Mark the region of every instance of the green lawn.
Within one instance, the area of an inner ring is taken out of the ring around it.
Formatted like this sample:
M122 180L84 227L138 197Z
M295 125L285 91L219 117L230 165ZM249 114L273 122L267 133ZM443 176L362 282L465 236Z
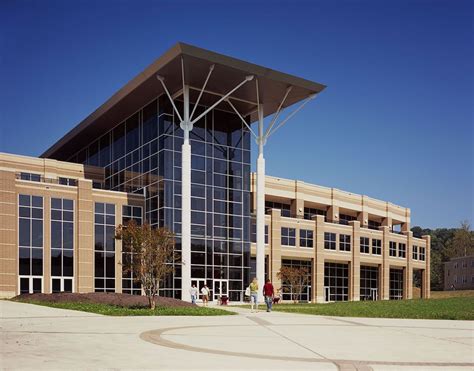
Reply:
M272 306L274 311L330 316L353 317L390 318L433 319L464 320L474 320L474 297L454 297L442 299L433 299L425 300L421 299L411 300L389 301L379 301L343 302L323 304L281 304Z
M45 306L62 309L74 310L112 316L208 316L231 315L235 314L235 313L216 308L192 307L158 307L153 311L147 308L127 308L105 304L91 303L80 303L76 302L64 303L58 303L38 301L25 301L15 300L21 302Z

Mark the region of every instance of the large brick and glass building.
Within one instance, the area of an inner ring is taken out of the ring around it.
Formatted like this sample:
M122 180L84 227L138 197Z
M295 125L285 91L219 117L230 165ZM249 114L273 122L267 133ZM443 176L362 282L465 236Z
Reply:
M159 294L188 300L190 284L209 285L213 299L227 294L232 302L241 300L251 277L270 277L285 300L289 295L287 283L278 281L277 272L286 265L307 267L310 285L304 288L302 299L316 302L346 300L378 300L412 298L413 272L421 272L423 297L429 297L429 237L415 239L410 231L410 210L363 196L295 181L264 176L263 146L272 134L286 123L288 119L277 120L282 109L300 104L289 118L324 89L323 85L188 45L177 44L124 87L38 158L0 154L0 295L6 297L28 292L87 292L98 291L140 294L141 289L131 276L123 273L121 262L129 256L120 241L114 239L115 227L132 219L158 227L166 226L176 234L176 251L181 257L176 263L174 273L162 285ZM256 175L250 172L250 147L252 136L256 140L259 152ZM265 130L264 118L273 114L273 118Z

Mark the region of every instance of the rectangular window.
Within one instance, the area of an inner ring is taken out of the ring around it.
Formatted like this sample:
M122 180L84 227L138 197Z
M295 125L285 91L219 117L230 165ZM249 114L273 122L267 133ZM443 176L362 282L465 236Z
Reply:
M377 255L381 255L381 251L382 241L379 239L372 239L372 254Z
M397 255L397 243L393 241L390 241L389 244L389 256L392 257L396 257Z
M378 300L378 272L379 268L370 266L360 266L360 301L371 300Z
M401 258L406 258L406 244L404 243L399 243L398 246L398 256Z
M425 261L425 247L419 247L419 260L421 261Z
M281 230L281 244L284 246L296 246L296 230L297 229L293 228L282 227Z
M300 247L313 248L313 231L311 230L300 229Z
M60 177L58 179L58 183L62 185L75 186L77 186L77 180L72 178L68 178Z
M19 201L18 212L19 218L18 222L19 226L18 232L19 250L19 265L20 287L20 292L42 292L43 262L43 197L19 194Z
M94 246L95 266L95 292L115 292L115 205L107 203L95 203L95 223L94 227L95 231L94 236L95 242Z
M288 282L284 280L281 283L281 294L283 300L292 300L296 299L302 302L306 302L311 301L311 285L312 263L311 261L302 260L298 260L282 259L282 267L293 267L302 269L306 271L305 278L305 285L302 287L294 287ZM294 289L301 289L300 293Z
M255 220L252 220L251 229L251 242L256 243L256 227ZM263 243L268 244L269 236L269 226L267 225L265 225L265 236L264 234L265 242Z
M390 280L389 285L390 283L389 292L389 299L392 300L399 300L403 299L403 270L401 269L390 269Z
M336 234L334 233L325 232L324 235L324 245L325 249L332 250L336 250Z
M277 202L267 201L265 201L265 209L280 209L281 211L281 216L287 217L291 217L291 209L289 204L285 204Z
M325 210L318 209L314 208L305 207L304 210L304 219L311 220L313 216L320 215L322 215L326 217L327 213Z
M32 173L21 172L20 174L20 178L21 180L25 180L39 182L41 181L41 176L40 174L36 174Z
M378 230L381 225L381 223L376 221L370 220L368 220L368 227L369 229Z
M52 287L52 292L62 292L60 291L72 292L72 278L74 274L74 200L58 198L51 198L51 265ZM62 277L69 277L65 281Z
M348 301L348 287L349 279L348 266L347 264L329 263L325 263L324 289L325 299L327 301Z
M365 254L369 254L370 252L370 241L368 237L360 237L360 252Z
M419 259L418 258L418 246L414 245L413 246L412 255L412 259L415 260Z
M350 221L353 221L357 219L355 216L353 216L345 214L340 214L339 217L339 224L348 225Z
M347 251L347 252L351 251L351 237L350 235L340 234L339 237L339 250L342 251Z

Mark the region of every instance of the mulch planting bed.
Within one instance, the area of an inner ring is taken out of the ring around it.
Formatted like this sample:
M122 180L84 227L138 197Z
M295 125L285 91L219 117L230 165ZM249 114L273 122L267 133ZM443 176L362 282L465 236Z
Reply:
M113 293L62 293L44 294L36 293L34 294L24 294L16 296L13 300L28 302L32 301L41 302L50 302L54 303L69 302L91 303L104 304L130 308L148 307L148 300L146 296L140 296L127 294ZM166 307L195 307L195 305L187 302L172 298L164 297L157 297L156 305Z

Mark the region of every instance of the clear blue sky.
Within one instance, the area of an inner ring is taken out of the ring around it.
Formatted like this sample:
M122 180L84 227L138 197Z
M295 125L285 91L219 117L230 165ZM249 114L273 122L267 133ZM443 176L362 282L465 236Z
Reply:
M473 224L473 85L473 2L468 0L420 1L250 1L22 1L2 0L0 7L0 151L37 156L78 123L178 40L189 43L326 84L328 88L286 127L271 139L266 147L267 174L296 179L362 194L410 207L412 211L412 224L427 227L453 227L466 218Z

